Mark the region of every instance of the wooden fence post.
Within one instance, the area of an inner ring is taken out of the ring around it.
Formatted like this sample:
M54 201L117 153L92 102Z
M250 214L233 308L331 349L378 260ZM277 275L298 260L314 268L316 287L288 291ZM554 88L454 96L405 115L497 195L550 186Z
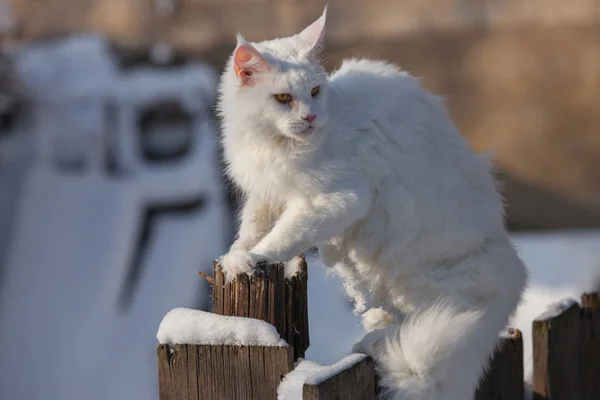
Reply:
M581 357L580 377L581 377L582 392L585 393L584 398L591 399L600 399L600 298L598 293L586 293L582 295L581 327L580 331Z
M521 331L515 329L508 329L508 335L502 338L486 373L482 378L481 383L476 393L475 400L502 400L506 399L517 400L524 400L524 394L523 343Z
M215 262L213 267L212 312L222 315L247 317L266 321L275 326L280 335L294 350L294 360L304 356L309 344L307 282L308 276L306 260L302 256L299 266L298 273L290 278L285 278L285 265L281 263L263 263L256 267L259 271L251 277L241 275L231 282L226 282L225 277L219 265Z
M534 363L533 396L534 400L591 400L600 398L600 385L598 377L600 376L600 314L598 294L584 294L582 298L582 307L575 303L566 309L551 313L546 313L534 320L533 325L533 341Z
M213 313L223 315L247 317L266 321L274 325L282 338L286 340L289 346L248 346L176 344L172 346L158 345L159 400L275 400L278 386L282 378L293 369L294 360L303 356L309 344L308 335L307 291L307 265L302 257L298 273L289 279L285 277L285 267L283 263L262 264L257 267L259 271L253 276L242 275L227 283L218 263L214 263L213 292Z
M158 345L159 400L259 400L276 399L276 394L281 378L293 369L293 349L288 346L250 346L177 344L172 347L165 345Z

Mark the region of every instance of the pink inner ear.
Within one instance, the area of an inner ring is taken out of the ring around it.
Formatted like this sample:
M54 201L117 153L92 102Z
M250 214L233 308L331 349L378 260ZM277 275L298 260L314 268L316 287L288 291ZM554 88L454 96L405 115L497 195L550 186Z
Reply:
M269 64L259 52L251 46L247 45L242 45L237 48L234 54L234 71L236 75L242 82L245 85L254 83L253 75L256 73L270 70Z

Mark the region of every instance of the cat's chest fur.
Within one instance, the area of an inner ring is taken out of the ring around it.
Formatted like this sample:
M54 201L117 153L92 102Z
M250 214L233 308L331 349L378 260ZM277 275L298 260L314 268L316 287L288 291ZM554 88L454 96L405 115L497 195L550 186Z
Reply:
M282 199L304 193L309 193L317 190L323 175L323 164L315 153L292 151L285 141L275 139L269 143L246 143L239 141L232 141L226 144L226 158L228 165L228 174L241 189L248 194L255 195L265 198L277 198Z

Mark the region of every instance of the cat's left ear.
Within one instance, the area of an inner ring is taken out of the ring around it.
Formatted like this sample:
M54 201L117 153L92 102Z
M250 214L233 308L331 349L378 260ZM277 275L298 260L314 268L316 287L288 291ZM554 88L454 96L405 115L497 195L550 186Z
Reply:
M300 33L298 35L299 39L306 45L304 52L306 52L306 55L312 56L316 56L324 47L324 43L325 29L327 10L327 6L325 6L324 10L320 18L307 27Z

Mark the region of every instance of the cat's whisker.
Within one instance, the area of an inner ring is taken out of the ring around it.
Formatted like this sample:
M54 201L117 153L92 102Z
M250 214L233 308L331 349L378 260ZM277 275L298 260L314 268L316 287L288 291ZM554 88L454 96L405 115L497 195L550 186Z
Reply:
M322 60L319 62L323 65L328 63L342 56L355 52L359 47L355 47L339 53L334 53L329 55Z

